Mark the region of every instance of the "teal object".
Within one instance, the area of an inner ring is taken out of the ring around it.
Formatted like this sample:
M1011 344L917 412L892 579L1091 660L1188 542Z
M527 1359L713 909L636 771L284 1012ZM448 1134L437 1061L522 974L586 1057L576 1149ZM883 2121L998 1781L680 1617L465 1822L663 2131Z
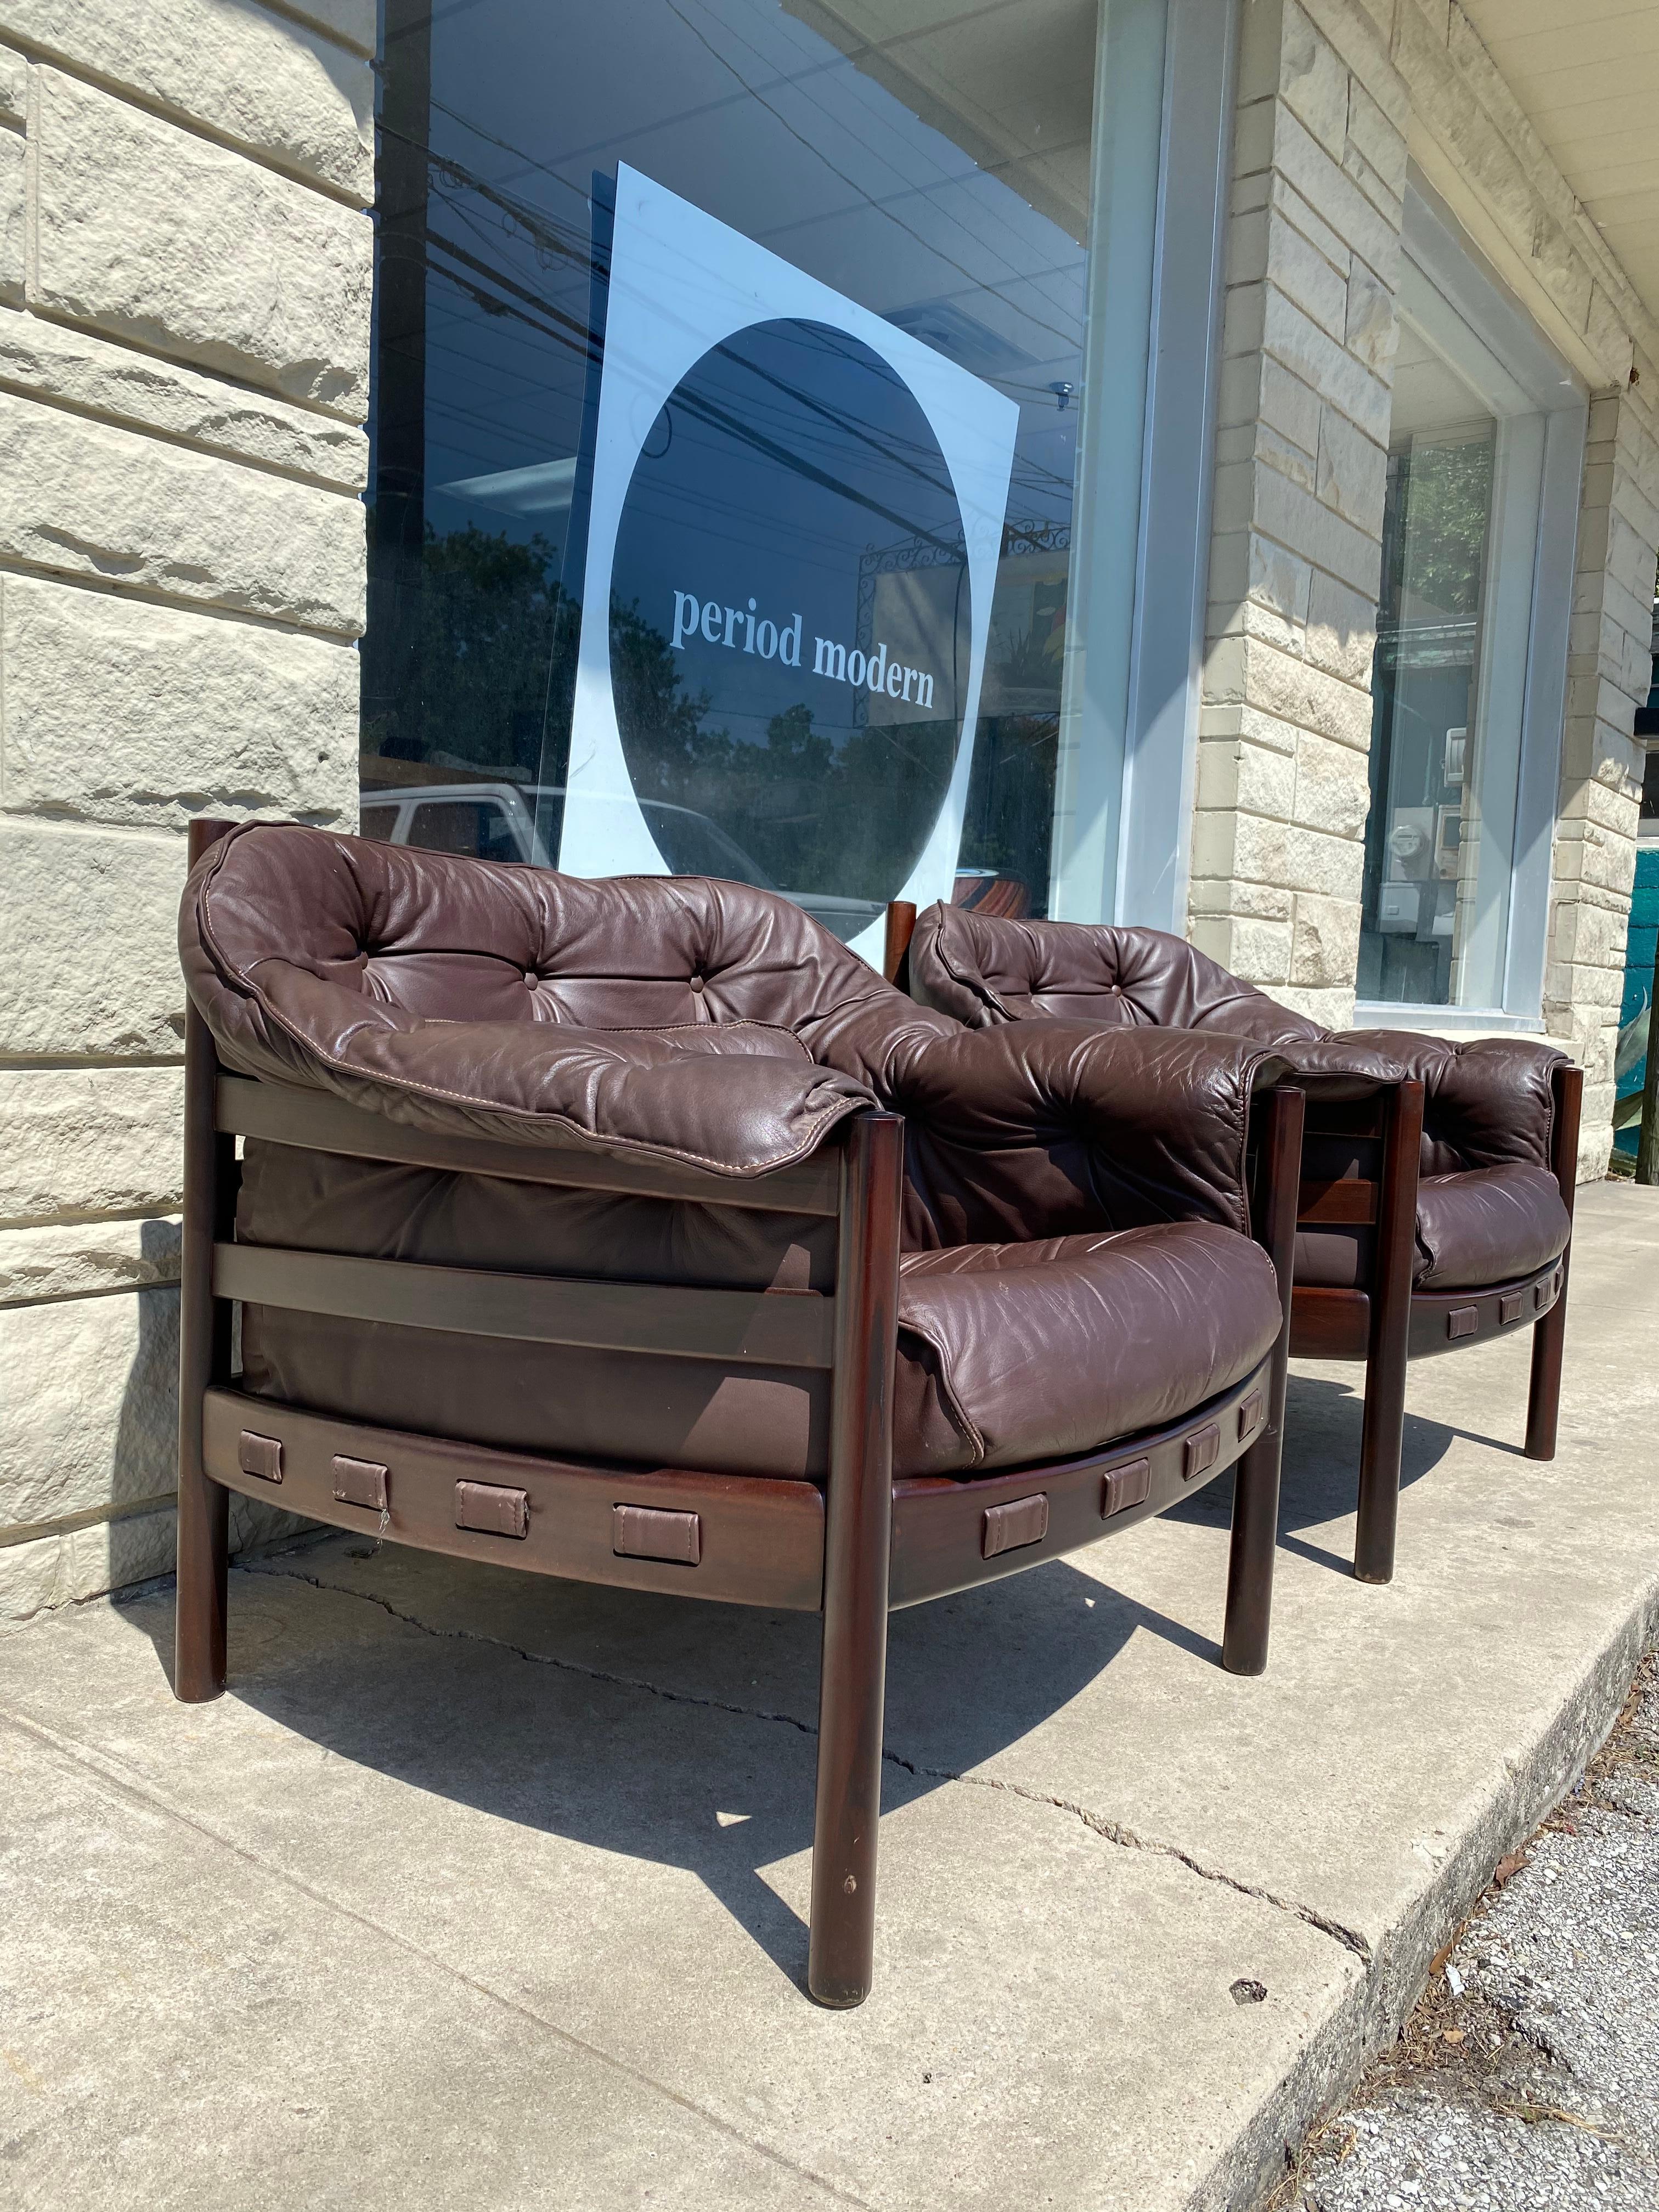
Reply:
M1621 1029L1645 1008L1652 988L1656 951L1659 949L1659 846L1638 849L1629 927L1624 991L1620 1018ZM1644 1079L1645 1059L1639 1060L1620 1079L1619 1091L1621 1097L1641 1090ZM1615 1133L1615 1148L1634 1158L1638 1151L1638 1127L1634 1124Z

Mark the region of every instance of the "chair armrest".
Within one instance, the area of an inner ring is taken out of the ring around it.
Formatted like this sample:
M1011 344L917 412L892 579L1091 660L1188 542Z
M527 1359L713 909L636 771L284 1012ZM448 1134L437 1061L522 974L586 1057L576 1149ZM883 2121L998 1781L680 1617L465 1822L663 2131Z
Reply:
M1362 1033L1336 1033L1321 1037L1279 1040L1273 1048L1291 1065L1297 1082L1312 1103L1356 1100L1405 1079L1407 1072L1398 1059Z
M1397 1061L1402 1073L1422 1080L1425 1090L1422 1172L1437 1174L1517 1163L1549 1169L1553 1116L1553 1072L1568 1058L1559 1048L1526 1038L1498 1037L1460 1042L1405 1032L1378 1030L1352 1033L1334 1042L1371 1048Z
M1015 1241L1187 1218L1212 1221L1250 1233L1244 1156L1252 1092L1290 1073L1283 1057L1244 1040L1146 1028L1104 1030L1091 1025L1046 1020L976 1030L908 1030L870 1080L879 1099L907 1119L906 1243L915 1248L970 1242Z

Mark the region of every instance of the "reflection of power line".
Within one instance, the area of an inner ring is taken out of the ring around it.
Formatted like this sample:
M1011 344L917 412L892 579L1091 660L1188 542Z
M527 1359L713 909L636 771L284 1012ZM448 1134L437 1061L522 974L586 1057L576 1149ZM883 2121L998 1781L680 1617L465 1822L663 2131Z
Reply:
M465 267L479 271L511 296L507 301L490 296L451 270L434 270L494 314L515 315L568 350L590 360L600 359L587 327L428 228L428 243ZM678 403L691 413L793 471L909 531L916 529L915 521L817 466L746 425L715 403L682 391ZM532 304L552 322L541 323L512 302L514 299ZM925 530L917 533L943 548L948 542Z
M603 351L586 322L571 315L428 227L426 234L427 244L469 270L482 276L511 296L534 307L557 327L548 332L587 361L602 362Z
M674 0L664 1L689 32L736 82L743 96L756 101L792 137L868 206L941 262L954 269L973 286L1001 296L1011 282L1031 283L1031 276L997 280L971 268L898 214L893 203L871 191L860 179L831 161L823 149L791 123L784 112L740 71ZM554 167L434 98L431 106L467 131L508 154L584 200L586 195ZM562 237L555 228L557 218L549 218L481 179L472 179L473 188L542 234L551 249L568 256L574 249L568 234ZM1014 306L1025 320L1060 337L1070 350L1077 344L1077 331L1066 330L1032 310ZM902 198L926 198L933 189L955 187L962 181L935 164L937 186L907 185ZM820 70L815 68L793 77L780 75L776 82L792 87ZM683 123L698 111L686 110L665 119L665 125ZM975 240L988 252L1007 258L981 240ZM975 162L974 175L991 174ZM965 229L958 216L948 219Z

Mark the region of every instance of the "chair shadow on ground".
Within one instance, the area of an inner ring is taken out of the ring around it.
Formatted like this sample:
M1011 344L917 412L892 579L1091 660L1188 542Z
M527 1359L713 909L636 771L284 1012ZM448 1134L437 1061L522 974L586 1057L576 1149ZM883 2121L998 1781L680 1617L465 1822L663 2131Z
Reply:
M1301 1532L1340 1521L1356 1512L1363 1408L1361 1391L1340 1377L1292 1373L1288 1378L1279 1531L1280 1550L1346 1575L1352 1574L1352 1554L1314 1542ZM1522 1445L1416 1415L1407 1403L1403 1428L1401 1482L1401 1492L1431 1474L1459 1439L1519 1456ZM1170 1509L1166 1518L1204 1525L1226 1525L1231 1519L1232 1486L1225 1478ZM1517 1412L1524 1421L1524 1397Z
M416 1792L585 1845L695 1873L783 1975L804 1984L807 1929L763 1872L811 1845L818 1623L815 1615L775 1613L568 1583L391 1548L376 1561L337 1537L325 1546L232 1575L230 1693L289 1733ZM1063 1559L891 1617L883 1814L896 1814L1027 1736L1097 1680L1138 1630L1158 1636L1200 1666L1218 1665L1225 1570L1218 1546L1208 1636L1096 1578L1112 1554L1095 1549L1089 1575ZM1280 1527L1281 1548L1346 1574L1351 1560L1299 1534L1353 1512L1362 1402L1344 1381L1291 1377ZM1407 1414L1402 1478L1409 1485L1431 1473L1461 1431ZM1231 1515L1231 1482L1223 1476L1165 1517L1224 1528ZM170 1671L173 1610L170 1592L131 1609ZM331 1614L309 1618L296 1589L283 1605L278 1577L295 1575L342 1592ZM396 1627L380 1607L429 1632Z
M805 1986L806 1925L762 1871L811 1846L818 1624L817 1615L775 1613L568 1583L392 1549L361 1572L357 1600L319 1617L301 1587L284 1596L278 1576L315 1577L337 1590L355 1569L336 1542L231 1574L229 1695L289 1733L413 1791L577 1843L694 1873L783 1975ZM891 1616L883 1814L896 1814L1027 1735L1097 1679L1139 1629L1168 1639L1199 1666L1218 1665L1224 1569L1218 1557L1212 1639L1060 1561ZM170 1674L173 1605L170 1589L129 1610ZM371 1790L356 1802L380 1808L375 1832L359 1839L367 1863L392 1862L409 1843L385 1847L385 1800ZM561 1887L574 1931L616 1892L598 1863L587 1903ZM437 1633L413 1636L361 1601L369 1590L398 1612L445 1623ZM410 1801L408 1835L431 1832L431 1808ZM451 1832L457 1849L477 1852L478 1833L462 1824ZM447 1614L417 1596L449 1590ZM553 1663L526 1663L526 1647Z

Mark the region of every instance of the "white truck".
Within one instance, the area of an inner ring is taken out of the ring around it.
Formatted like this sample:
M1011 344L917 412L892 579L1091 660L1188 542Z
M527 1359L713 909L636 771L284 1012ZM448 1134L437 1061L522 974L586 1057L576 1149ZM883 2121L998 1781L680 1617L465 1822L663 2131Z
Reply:
M471 781L450 784L426 784L364 793L361 811L362 835L383 842L543 867L553 866L564 795L559 787ZM712 819L692 810L667 803L618 798L610 803L637 805L669 868L675 873L705 876L779 890L763 868ZM851 941L884 911L880 902L823 894L784 892L843 941Z

